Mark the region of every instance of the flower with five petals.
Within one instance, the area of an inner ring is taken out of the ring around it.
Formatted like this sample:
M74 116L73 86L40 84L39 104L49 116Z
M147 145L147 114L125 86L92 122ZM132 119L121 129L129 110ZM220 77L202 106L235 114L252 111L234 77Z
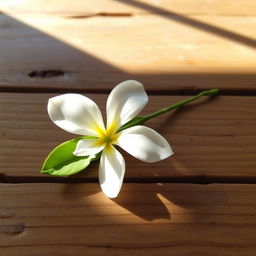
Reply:
M152 129L142 125L136 125L120 131L121 127L138 115L148 101L148 98L142 84L133 80L129 80L119 84L113 89L108 97L106 106L107 118L107 123L105 127L102 115L98 106L90 99L79 94L65 94L51 98L48 103L48 112L51 119L55 124L66 131L76 134L86 136L91 136L91 138L83 139L79 140L73 154L77 156L88 156L92 159L96 154L101 153L99 168L99 183L104 193L111 198L115 198L118 194L122 186L125 170L125 162L123 157L115 147L118 146L136 158L149 163L156 162L166 158L173 154L170 146L166 140L158 133Z

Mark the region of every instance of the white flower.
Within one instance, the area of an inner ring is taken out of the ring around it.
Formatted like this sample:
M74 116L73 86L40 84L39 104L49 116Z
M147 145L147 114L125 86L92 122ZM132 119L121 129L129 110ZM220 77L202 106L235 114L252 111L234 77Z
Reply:
M173 154L168 142L159 134L155 131L145 126L139 125L128 128L120 132L117 132L120 127L138 115L147 102L148 98L142 84L136 81L130 80L119 84L113 89L108 98L106 107L107 115L107 124L105 128L102 116L98 106L93 101L86 97L78 94L66 94L50 98L48 104L48 112L51 119L56 125L69 132L80 135L96 137L89 139L80 139L73 154L77 156L93 156L102 151L100 160L99 171L99 183L104 193L111 198L115 198L118 194L121 188L125 171L125 163L123 157L114 146L116 145L120 147L136 158L146 162L155 162L166 158Z

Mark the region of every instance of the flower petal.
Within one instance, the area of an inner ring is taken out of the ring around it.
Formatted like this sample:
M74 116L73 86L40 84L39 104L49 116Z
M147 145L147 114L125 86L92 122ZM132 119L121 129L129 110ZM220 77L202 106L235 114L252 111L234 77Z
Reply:
M132 80L128 80L121 83L116 86L111 92L107 100L107 126L108 128L114 124L118 128L133 118L138 115L138 114L143 108L148 101L148 97L146 93L142 84L136 81Z
M99 140L97 139L82 139L78 141L75 151L73 153L74 155L79 156L86 156L95 155L103 150L105 145L103 145L99 146L98 143Z
M124 160L122 156L113 146L109 146L109 148L105 148L101 156L99 170L99 182L102 189L106 196L110 197L108 198L113 198L117 197L122 185L125 171L125 164Z
M171 156L173 152L168 142L158 133L154 130L147 127L138 125L138 126L131 127L126 129L121 132L116 144L118 145L130 154L135 157L143 161L151 163L156 162Z
M76 94L63 94L49 99L48 104L48 113L52 121L58 126L67 131L75 134L84 135L98 136L99 130L104 128L102 116L100 111L97 105L93 101L86 97L82 95Z

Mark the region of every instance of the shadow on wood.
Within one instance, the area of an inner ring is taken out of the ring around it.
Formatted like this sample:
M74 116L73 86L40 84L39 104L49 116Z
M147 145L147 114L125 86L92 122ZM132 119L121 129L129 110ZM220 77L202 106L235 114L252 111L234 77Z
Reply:
M171 11L165 10L164 8L151 5L133 0L116 0L116 1L135 6L148 11L159 15L167 19L173 20L198 29L214 34L235 42L249 46L249 47L256 48L256 40L253 39L225 29L199 21Z

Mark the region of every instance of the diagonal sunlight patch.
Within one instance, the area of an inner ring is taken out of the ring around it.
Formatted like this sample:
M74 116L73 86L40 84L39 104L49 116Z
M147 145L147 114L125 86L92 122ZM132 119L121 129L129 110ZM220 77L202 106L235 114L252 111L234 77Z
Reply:
M99 42L103 39L96 39L90 35L88 37L88 30L94 34L97 33L92 26L91 28L89 24L85 24L76 20L76 19L72 20L53 15L47 15L15 14L5 12L4 14L16 20L49 36L75 48L86 54L91 56L100 62L108 66L113 68L114 65L108 59L104 57L104 54L98 53L97 55L97 50L99 47ZM116 64L115 70L120 70Z
M192 223L194 218L194 216L196 213L196 211L192 208L181 206L172 202L166 197L160 193L158 193L157 196L161 202L165 205L169 212L171 217L171 222L178 223ZM159 185L161 185L160 183Z
M71 19L54 15L16 14L6 13L12 17L85 53L90 55L109 66L125 73L136 74L156 74L213 73L242 72L250 73L255 71L256 63L256 51L250 47L231 41L198 28L157 15L145 16L141 15L137 16L115 18L95 17L83 19ZM256 18L252 20L252 25L237 23L246 34L250 33L250 26L256 24ZM202 16L198 22L206 24L207 20ZM212 22L222 22L213 19Z

